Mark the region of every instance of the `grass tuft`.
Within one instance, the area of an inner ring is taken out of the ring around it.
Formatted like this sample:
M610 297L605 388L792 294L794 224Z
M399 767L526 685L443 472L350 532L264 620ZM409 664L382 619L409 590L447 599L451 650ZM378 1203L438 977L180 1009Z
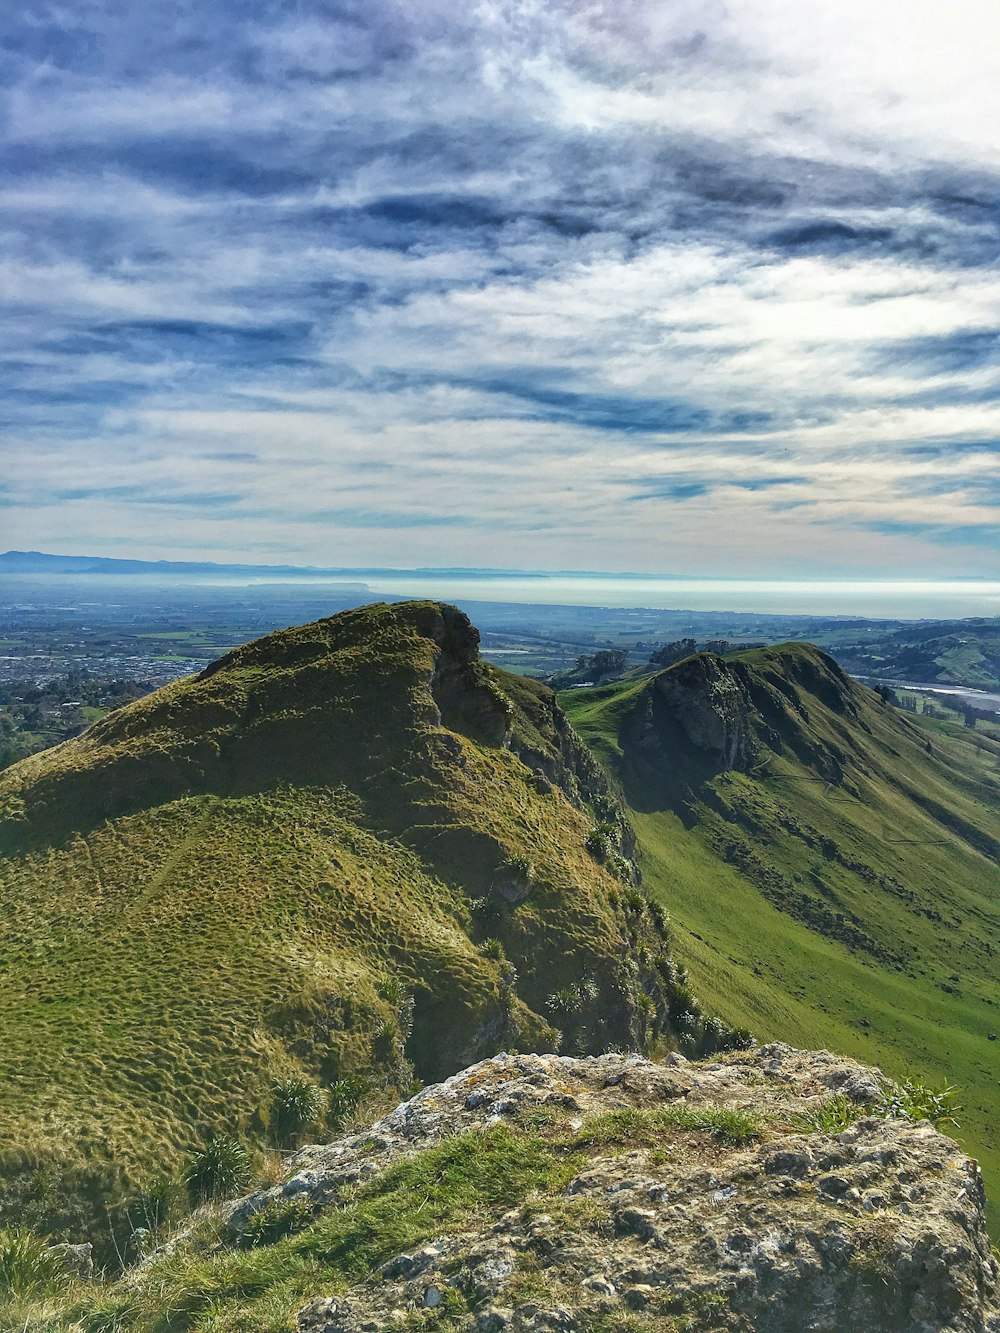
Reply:
M211 1141L205 1149L193 1155L184 1173L184 1182L194 1204L223 1199L234 1195L250 1181L252 1168L251 1157L245 1145L231 1135L223 1135Z
M662 1143L664 1132L670 1130L685 1130L708 1134L721 1144L734 1147L744 1146L759 1138L763 1128L763 1121L757 1114L749 1110L710 1105L694 1107L670 1105L651 1109L626 1108L600 1114L589 1119L572 1140L574 1146L583 1148L608 1145L655 1146Z

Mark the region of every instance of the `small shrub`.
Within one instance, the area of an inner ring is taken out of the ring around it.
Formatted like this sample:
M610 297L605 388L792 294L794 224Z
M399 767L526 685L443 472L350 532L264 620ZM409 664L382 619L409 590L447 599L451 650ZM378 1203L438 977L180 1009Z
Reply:
M693 1011L685 1014L678 1024L678 1037L682 1051L689 1057L697 1056L701 1050L703 1035L703 1021L699 1013Z
M480 951L484 957L489 958L495 961L500 961L504 960L506 956L503 944L500 940L493 938L488 938L480 946Z
M615 824L610 822L601 822L593 827L588 834L585 841L586 849L599 863L603 863L620 851L620 844L618 830Z
M669 987L668 999L670 1015L675 1024L681 1025L689 1019L700 1015L701 1009L699 1002L690 988L686 985L679 983Z
M659 902L650 899L647 905L647 909L650 916L660 933L665 937L669 937L669 915Z
M838 1094L828 1099L818 1107L794 1117L793 1123L807 1132L831 1134L839 1133L846 1129L858 1119L869 1113L867 1106L853 1102L843 1094Z
M236 1193L248 1183L251 1173L251 1163L249 1154L245 1146L233 1136L224 1135L210 1142L204 1150L194 1154L184 1173L184 1181L193 1204L225 1198Z
M709 1017L704 1021L701 1046L703 1053L707 1055L725 1049L725 1044L728 1033L728 1029L722 1021L713 1017Z
M511 876L526 882L531 880L533 876L533 866L531 862L525 855L515 854L507 858L503 866L502 870Z
M272 1244L304 1229L311 1222L311 1212L305 1200L301 1199L282 1200L278 1199L266 1205L251 1216L242 1228L237 1243L240 1248L252 1248Z
M635 870L633 864L626 858L618 853L612 853L605 859L605 868L618 879L624 883L631 883L635 877Z
M755 1043L755 1036L748 1028L731 1028L718 1018L711 1017L704 1020L701 1044L701 1052L706 1055L729 1051L750 1049Z
M750 1029L743 1027L729 1029L725 1049L730 1050L747 1050L753 1048L757 1041L755 1034Z
M391 1045L399 1037L399 1028L395 1017L388 1017L380 1020L375 1029L375 1038L378 1043Z
M327 1097L328 1112L327 1117L331 1128L339 1128L347 1118L357 1107L367 1091L367 1081L359 1076L348 1076L334 1082L328 1090Z
M5 1228L0 1231L0 1296L14 1296L36 1294L56 1285L66 1277L66 1271L58 1255L52 1253L46 1240L23 1228Z
M584 995L579 985L571 984L549 995L545 1001L545 1006L549 1012L555 1015L565 1017L571 1017L580 1013L584 1007Z
M903 1118L915 1121L927 1120L938 1126L944 1125L959 1126L956 1116L962 1109L959 1090L950 1085L937 1089L916 1081L906 1080L887 1089L870 1109L869 1113L881 1116Z
M407 985L397 977L391 976L384 979L378 988L378 994L392 1006L395 1011L395 1029L390 1028L386 1023L381 1024L377 1035L382 1040L391 1042L396 1039L403 1048L412 1034L414 1015L414 997Z
M272 1083L269 1122L272 1134L279 1145L291 1147L297 1146L300 1136L308 1129L317 1125L322 1119L327 1109L328 1095L316 1084L300 1076L294 1075Z
M874 1101L863 1103L853 1102L841 1093L831 1098L819 1107L796 1118L796 1122L808 1130L830 1134L842 1132L861 1117L872 1116L907 1119L912 1121L929 1120L937 1126L946 1125L958 1127L956 1115L961 1109L958 1090L950 1085L937 1090L921 1083L909 1080L889 1087Z

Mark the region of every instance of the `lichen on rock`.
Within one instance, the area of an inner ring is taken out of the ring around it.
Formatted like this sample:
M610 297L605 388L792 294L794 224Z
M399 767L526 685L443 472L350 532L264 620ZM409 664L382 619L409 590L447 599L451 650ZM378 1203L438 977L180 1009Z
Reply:
M929 1123L873 1117L866 1109L888 1084L881 1074L845 1058L773 1044L708 1062L658 1063L630 1054L575 1059L551 1055L499 1055L425 1089L361 1134L298 1152L284 1184L234 1204L227 1225L235 1237L255 1212L289 1198L303 1199L318 1218L375 1185L386 1171L466 1132L521 1134L566 1168L556 1187L533 1191L506 1210L465 1214L406 1250L389 1255L360 1283L316 1293L296 1314L300 1333L369 1333L393 1327L492 1330L754 1329L772 1333L911 1330L932 1333L996 1333L1000 1328L997 1263L985 1232L983 1183L977 1165ZM816 1132L814 1112L835 1097L858 1115L839 1133Z

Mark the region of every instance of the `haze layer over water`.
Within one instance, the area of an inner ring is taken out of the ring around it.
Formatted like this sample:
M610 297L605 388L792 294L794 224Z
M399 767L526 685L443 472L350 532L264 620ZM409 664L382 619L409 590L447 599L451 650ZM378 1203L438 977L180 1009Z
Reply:
M944 580L938 582L882 580L781 581L772 580L663 579L619 576L415 574L411 577L358 573L375 593L438 597L458 601L500 601L543 604L591 605L815 615L834 615L918 619L942 619L1000 615L1000 581Z

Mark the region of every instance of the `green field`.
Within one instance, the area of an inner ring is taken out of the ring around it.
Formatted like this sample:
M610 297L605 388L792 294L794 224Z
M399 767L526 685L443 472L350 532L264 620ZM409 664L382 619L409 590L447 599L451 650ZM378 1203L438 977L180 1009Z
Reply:
M890 1075L958 1085L964 1107L956 1136L980 1159L994 1200L1000 1198L1000 1149L996 1131L1000 1092L1000 1046L989 1037L1000 1030L1000 743L897 712L843 676L814 649L788 646L733 656L724 667L745 690L750 728L759 740L750 771L689 767L690 750L667 707L658 705L652 679L561 696L568 715L628 797L640 842L645 887L670 910L676 946L706 1007L766 1038L844 1051L883 1067ZM636 719L651 707L660 754L636 746ZM676 770L686 773L683 791L677 787Z

